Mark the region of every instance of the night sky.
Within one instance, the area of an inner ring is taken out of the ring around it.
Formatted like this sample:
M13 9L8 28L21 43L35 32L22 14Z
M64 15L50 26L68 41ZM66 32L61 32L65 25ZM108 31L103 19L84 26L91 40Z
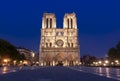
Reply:
M81 55L88 54L90 54L99 57L104 57L107 53L109 48L114 47L120 40L120 0L0 0L0 38L2 38L8 40L8 41L16 46L21 46L38 52L39 47L40 33L41 26L42 16L44 12L49 12L54 13L56 14L57 22L57 26L58 28L62 28L63 24L63 18L65 13L70 13L74 12L76 13L78 26L79 32L79 38L81 50Z

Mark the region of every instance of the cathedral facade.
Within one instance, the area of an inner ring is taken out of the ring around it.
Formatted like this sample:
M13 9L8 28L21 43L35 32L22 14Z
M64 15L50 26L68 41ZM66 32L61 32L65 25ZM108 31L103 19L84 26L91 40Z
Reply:
M77 23L76 14L74 13L65 14L63 20L63 27L62 29L58 28L57 29L56 23L56 19L55 14L51 13L44 13L42 18L42 22L41 37L40 43L39 60L39 65L42 66L50 66L61 65L65 66L78 65L80 61L80 48L78 38L78 34Z

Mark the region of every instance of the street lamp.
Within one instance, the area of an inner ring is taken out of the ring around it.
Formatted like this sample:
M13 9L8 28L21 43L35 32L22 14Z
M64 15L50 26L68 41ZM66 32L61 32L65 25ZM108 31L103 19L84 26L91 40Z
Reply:
M34 52L32 52L32 58L36 57L35 56Z
M97 62L100 64L102 64L102 61Z
M32 63L34 63L35 55L35 53L33 51L32 53L31 57L32 55L32 61L31 59Z
M117 63L120 61L116 60L114 61Z
M111 62L112 65L114 65L114 62Z
M8 61L8 59L4 59L3 62L7 63Z
M24 64L23 63L23 61L20 61L20 65Z
M5 59L7 58L3 59L3 65L8 65L8 61L9 63L10 59Z
M13 62L15 66L17 62L17 61L15 59Z
M98 61L100 67L102 65L102 61Z
M106 66L106 64L103 64L103 66Z
M108 66L109 65L109 61L107 60L105 60L103 66Z
M107 64L110 62L107 60L104 62Z
M98 62L96 62L95 64L97 67L98 63Z
M120 64L119 63L119 61L117 60L115 60L116 65Z

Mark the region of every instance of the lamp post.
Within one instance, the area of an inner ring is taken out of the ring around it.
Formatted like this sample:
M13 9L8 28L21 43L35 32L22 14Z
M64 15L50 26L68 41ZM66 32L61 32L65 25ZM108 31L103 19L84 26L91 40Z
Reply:
M98 61L100 67L102 65L102 61Z
M109 66L109 61L107 60L105 60L105 62L104 66Z
M4 59L3 60L3 65L8 65L8 63L10 60L6 58Z
M32 63L34 63L35 54L36 53L32 52Z
M18 63L17 62L15 59L13 62L14 66Z
M117 67L119 64L119 60L115 60L115 63Z

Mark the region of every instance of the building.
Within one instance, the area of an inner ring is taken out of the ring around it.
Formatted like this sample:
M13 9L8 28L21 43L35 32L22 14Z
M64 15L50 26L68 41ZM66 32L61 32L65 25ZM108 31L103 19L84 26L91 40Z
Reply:
M27 61L27 64L33 64L33 63L37 62L37 58L36 60L37 56L36 53L31 50L25 48L19 47L18 46L17 50L19 53L24 55L26 59L25 62L26 63Z
M42 66L48 66L46 65L51 66L60 65L67 66L74 65L78 65L80 61L80 50L79 46L78 35L77 22L76 15L77 14L73 13L68 14L68 13L64 15L63 23L63 27L62 29L58 28L56 28L56 19L55 14L51 13L44 13L42 19L42 23L41 36L39 58L39 64Z

